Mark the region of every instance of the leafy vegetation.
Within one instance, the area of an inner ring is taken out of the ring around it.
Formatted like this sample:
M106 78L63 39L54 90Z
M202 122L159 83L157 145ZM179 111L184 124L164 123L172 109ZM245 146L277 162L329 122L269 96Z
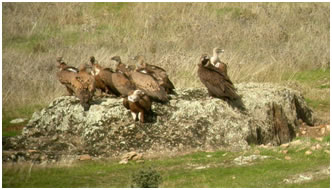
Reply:
M158 188L159 184L162 182L162 178L159 173L155 170L151 168L147 168L149 169L142 169L140 170L132 176L132 182L131 187L138 188Z

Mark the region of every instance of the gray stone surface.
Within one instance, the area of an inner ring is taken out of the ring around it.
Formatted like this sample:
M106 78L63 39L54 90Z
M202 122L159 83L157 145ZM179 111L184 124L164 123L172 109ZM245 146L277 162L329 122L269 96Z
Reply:
M39 112L35 112L20 136L3 139L3 161L30 159L40 161L43 156L47 159L53 159L57 160L62 156L87 154L101 157L118 156L124 153L132 151L153 153L167 151L200 150L213 150L224 149L234 151L247 149L249 144L266 144L279 145L290 141L295 135L294 131L298 124L300 119L309 124L313 123L312 111L306 104L303 97L298 92L291 89L270 84L254 83L242 83L235 86L242 97L242 108L241 102L231 103L218 99L208 97L206 90L190 88L186 89L176 89L177 95L172 95L168 104L153 103L152 108L154 113L147 118L147 123L143 124L133 121L129 111L123 107L121 98L110 98L96 99L88 112L84 111L77 98L68 96L56 98L50 105ZM30 153L26 150L36 150L36 152Z

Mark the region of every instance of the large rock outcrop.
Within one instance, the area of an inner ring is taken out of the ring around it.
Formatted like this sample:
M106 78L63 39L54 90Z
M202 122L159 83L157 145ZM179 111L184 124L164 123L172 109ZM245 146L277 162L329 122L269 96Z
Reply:
M124 108L120 98L108 98L96 99L90 110L85 112L78 99L72 96L57 97L50 105L39 112L35 112L20 136L3 139L3 161L14 160L21 158L39 161L46 158L56 160L63 156L88 154L94 156L106 157L119 155L132 150L151 153L156 152L170 151L219 149L236 150L246 149L249 144L268 144L278 145L290 141L295 135L295 130L301 120L312 126L313 120L312 111L306 104L303 97L298 92L291 89L270 84L253 83L237 84L238 94L242 95L242 101L231 104L222 100L208 97L206 89L177 89L177 93L167 104L153 103L152 109L154 114L147 118L148 123L143 124L133 121L129 111Z

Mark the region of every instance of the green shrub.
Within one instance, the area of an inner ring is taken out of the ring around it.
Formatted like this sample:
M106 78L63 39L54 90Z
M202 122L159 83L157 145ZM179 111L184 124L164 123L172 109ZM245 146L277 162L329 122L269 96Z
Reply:
M162 178L160 174L155 170L151 168L147 168L149 169L142 169L137 172L138 173L133 174L132 178L132 182L131 187L134 188L157 188L162 181Z

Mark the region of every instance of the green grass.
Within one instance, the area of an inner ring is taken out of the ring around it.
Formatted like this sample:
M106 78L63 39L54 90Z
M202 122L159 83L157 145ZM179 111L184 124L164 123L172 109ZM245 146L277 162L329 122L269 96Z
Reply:
M330 77L330 70L328 69L314 69L312 70L306 70L294 73L295 74L288 73L284 73L282 79L285 80L293 80L298 81L305 84L312 85L316 88L328 88L329 86L330 85L322 84L321 85L322 81L329 81Z
M308 82L308 83L330 78L330 71L326 69L318 69L314 70L304 71L297 73L294 77L294 79L300 81L304 82Z
M330 101L331 100L327 99L322 100L316 99L305 98L305 100L308 104L311 107L315 109L325 110L329 110L330 106Z
M25 105L27 106L20 107L14 110L7 110L3 108L2 113L2 136L14 136L19 135L21 134L21 130L19 130L13 129L13 128L27 124L28 121L31 117L34 112L40 110L46 106L44 105ZM11 124L10 121L17 118L24 118L28 119L26 122L18 124ZM9 128L11 128L14 130L9 130Z
M3 187L68 187L118 187L116 188L130 187L131 183L131 176L140 169L150 167L156 170L163 178L163 183L159 186L166 188L177 187L198 188L202 187L219 188L229 187L254 188L267 187L272 188L279 187L329 187L329 176L322 176L306 183L294 184L285 184L282 180L301 173L314 172L321 168L329 167L329 155L324 152L327 147L321 150L316 150L312 155L304 156L304 152L310 147L298 151L299 147L293 147L289 148L288 155L293 159L289 160L284 159L285 155L279 152L282 148L265 149L253 146L248 152L227 152L223 151L211 152L198 152L180 156L149 159L145 159L145 163L136 163L131 161L126 165L122 165L118 164L118 160L113 159L78 162L69 166L32 166L30 172L29 170L31 165L26 164L24 167L3 166ZM256 149L260 150L261 155L271 156L272 157L261 161L253 161L252 165L237 166L233 164L233 159L241 155L252 155ZM203 169L194 169L200 166L207 167ZM307 141L306 139L300 138L302 140Z
M283 73L282 78L282 80L287 81L294 81L298 82L298 84L308 91L310 95L305 96L305 100L309 106L316 110L324 111L328 111L330 107L330 99L329 94L326 94L327 89L329 92L330 86L329 82L330 80L330 70L328 69L312 69L310 70L305 70L296 72L291 74L290 72ZM322 92L322 91L326 92L323 95Z

